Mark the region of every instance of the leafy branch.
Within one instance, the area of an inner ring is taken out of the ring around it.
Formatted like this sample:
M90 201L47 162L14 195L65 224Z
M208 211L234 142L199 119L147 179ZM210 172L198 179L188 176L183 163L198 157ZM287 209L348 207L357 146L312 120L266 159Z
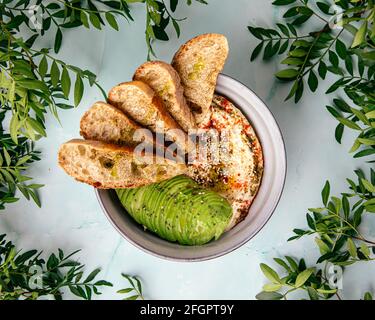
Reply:
M308 229L293 229L294 235L288 241L299 239L305 236L315 235L315 242L319 249L321 255L318 259L316 267L307 268L304 259L296 260L288 256L284 259L274 258L275 262L284 269L287 275L281 276L272 268L264 264L260 266L263 273L271 282L263 286L263 291L257 295L257 299L271 299L275 300L286 299L292 292L304 290L311 300L330 299L334 296L338 299L342 299L334 282L328 280L331 275L328 269L329 264L340 267L346 267L360 261L375 261L375 240L369 239L362 234L360 228L363 214L373 214L375 210L374 194L375 190L375 171L371 169L368 179L360 169L355 171L358 182L348 179L349 187L349 192L343 193L341 197L330 196L330 185L327 181L321 193L322 197L323 207L309 209L306 217ZM366 293L364 299L372 301L372 293ZM323 268L318 267L324 262Z
M144 2L146 6L146 29L145 33L148 50L148 60L156 56L154 51L152 45L155 40L168 41L169 37L166 31L167 27L171 22L178 38L180 35L180 29L179 22L186 20L186 17L182 18L173 17L178 5L178 0L170 0L169 9L167 5L164 0L159 1L155 0L133 0L130 2ZM203 0L195 0L195 1L203 4L207 4L207 2ZM192 4L192 0L187 0L187 4L190 6Z
M17 251L13 243L6 240L5 235L0 235L0 300L16 300L20 299L35 300L44 297L52 296L59 301L63 298L63 290L68 289L75 295L86 300L90 300L93 294L100 294L99 288L105 286L112 286L112 284L103 280L94 280L101 269L94 269L90 274L83 278L84 273L83 271L84 265L77 261L71 259L79 250L67 255L64 254L63 250L59 249L57 253L52 253L46 261L41 257L42 252L35 250L30 250L25 252Z
M367 213L372 214L375 212L375 171L371 169L370 175L370 179L366 179L364 173L360 170L355 171L358 181L357 183L350 179L348 181L351 191L343 194L340 198L334 196L330 197L330 183L327 181L322 191L322 195L323 207L317 208L311 208L306 216L308 226L309 230L294 229L295 236L291 237L289 241L297 239L307 235L317 235L315 241L319 248L322 255L318 260L317 263L328 261L341 266L345 266L350 265L358 261L366 261L375 260L371 253L375 254L375 240L366 239L362 234L359 228L362 220L362 216Z
M282 277L272 268L265 264L261 264L260 267L264 275L270 282L263 286L263 291L255 297L259 300L286 300L290 294L296 291L305 291L311 300L316 300L329 299L336 295L341 300L340 296L337 289L331 288L323 270L314 268L307 268L304 259L296 260L289 256L285 256L285 259L275 258L274 261L286 271L286 275Z
M250 33L261 42L252 50L251 61L255 60L263 51L263 60L269 60L277 55L287 54L281 59L280 64L287 67L274 74L280 81L293 83L286 100L294 98L296 103L301 99L305 90L306 82L310 90L314 93L318 88L320 80L325 80L328 72L340 78L328 88L327 95L341 89L355 106L351 106L343 99L334 99L335 105L327 107L329 112L339 121L335 131L336 140L341 143L345 127L360 132L351 149L356 158L375 155L375 131L373 113L375 109L374 97L375 77L375 30L374 25L375 9L373 1L358 1L340 0L329 3L321 1L297 0L275 0L272 5L279 6L288 6L283 16L285 23L276 23L277 29L248 26ZM309 21L312 17L316 17L316 22L321 24L316 29L305 34L300 34L297 28ZM334 12L333 8L339 8L338 12Z
M40 206L37 190L42 184L24 184L32 178L21 175L32 162L39 160L38 153L33 150L34 142L47 135L45 128L45 115L49 110L58 120L58 110L74 108L80 104L84 93L86 84L97 87L106 98L105 92L98 82L95 74L90 71L68 64L54 56L49 48L36 49L37 40L48 32L55 34L53 50L55 54L59 52L63 39L63 30L81 27L100 29L107 24L119 31L118 19L132 20L129 3L143 2L147 8L147 25L146 32L149 50L154 55L151 44L155 39L168 40L165 29L171 21L179 36L179 19L174 18L164 2L151 0L137 1L122 0L108 1L59 0L54 2L38 0L32 3L28 0L11 1L7 0L0 3L0 101L1 107L0 184L0 209L4 209L5 204L17 201L15 194L17 188L28 199L32 198ZM170 0L170 9L173 13L178 6L178 0ZM22 38L24 34L30 35L27 39ZM202 0L195 0L202 3L207 3ZM192 1L186 0L189 5ZM6 126L1 124L6 121Z
M137 276L132 276L124 274L121 275L127 280L130 285L130 287L122 289L117 291L117 293L122 294L127 294L129 295L122 300L145 300L142 289L142 284L140 280Z

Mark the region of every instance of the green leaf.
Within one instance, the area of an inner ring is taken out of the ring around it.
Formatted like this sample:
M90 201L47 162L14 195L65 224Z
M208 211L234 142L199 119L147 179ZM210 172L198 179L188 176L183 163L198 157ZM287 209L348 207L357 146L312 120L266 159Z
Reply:
M176 32L177 37L179 38L181 33L180 28L177 22L175 21L177 20L172 20L172 23L174 28Z
M178 4L178 0L171 0L170 3L170 7L172 12L175 12L176 9Z
M117 291L117 293L121 294L125 294L130 292L134 290L133 288L125 288L127 289L122 289Z
M84 281L84 283L88 283L92 281L93 279L94 281L94 279L101 270L102 269L98 268L94 270L93 270Z
M363 241L360 246L360 250L366 258L369 258L370 254L371 254L369 249L365 243Z
M309 296L311 300L319 300L319 296L316 290L311 287L308 287L307 290Z
M268 292L273 292L277 291L282 288L282 284L268 283L270 284L265 284L263 287L263 291Z
M278 72L274 75L279 79L284 80L292 80L296 79L299 73L298 70L289 68L291 69L285 69Z
M344 60L346 58L347 54L347 50L345 44L339 39L337 39L336 42L336 52L339 56L340 58Z
M117 22L115 18L110 12L106 12L105 15L106 18L110 26L117 31L119 30L119 28Z
M290 51L289 54L291 57L301 58L306 56L307 54L307 52L305 50L301 49L297 49Z
M330 186L329 181L326 181L326 182L321 194L322 196L322 201L325 206L327 206L328 201L330 193Z
M351 112L351 108L344 100L338 99L334 99L333 101L336 107L342 111L342 112L351 113L352 111Z
M295 260L291 257L289 256L285 256L286 260L290 263L289 264L294 271L298 271L298 265Z
M374 193L375 193L375 186L373 185L372 184L372 183L365 179L361 179L363 185L369 192Z
M39 72L42 77L44 77L46 74L48 70L48 63L46 57L47 56L43 56L43 57L40 62L39 65Z
M319 248L321 254L323 255L331 251L330 250L330 249L326 243L319 238L317 237L316 236L315 241Z
M64 67L62 72L61 83L62 90L65 97L66 98L68 99L70 91L71 86L71 82L70 78L69 73L66 67Z
M37 80L18 80L17 83L18 85L27 89L36 90L40 90L47 93L49 92L49 90L45 83L41 81Z
M370 126L370 122L369 121L365 115L365 114L361 112L363 111L353 108L351 108L352 113L361 121L365 124L369 126Z
M317 289L317 292L324 294L335 294L337 291L337 289L328 289L321 288Z
M350 238L348 238L347 241L347 245L348 251L351 257L356 258L357 256L357 249L352 239Z
M329 53L329 60L333 66L337 68L339 65L339 61L338 57L334 52L330 50Z
M257 300L279 300L283 298L283 295L279 293L275 292L262 292L256 295L256 297Z
M373 297L371 293L370 292L366 292L364 296L364 300L371 301L373 300Z
M103 280L100 280L94 283L95 286L107 286L112 287L113 285L113 284L107 281Z
M298 288L304 285L309 278L313 273L314 270L310 268L305 270L299 274L298 275L296 279L295 286L296 287Z
M27 124L30 125L33 130L43 136L46 137L46 132L42 124L36 120L32 118L28 118L26 121Z
M352 75L354 74L353 65L352 57L349 54L345 59L345 65L348 72Z
M366 145L367 146L371 146L375 145L375 137L374 139L358 138L358 141L362 144Z
M18 118L18 114L16 113L15 112L12 116L9 127L10 131L10 133L11 137L14 142L14 143L18 144L18 133L20 125Z
M88 20L88 18L85 12L85 11L82 10L80 13L80 19L82 23L85 27L89 29L90 27Z
M354 155L354 158L359 158L375 154L375 149L365 149L367 150L363 150Z
M272 5L281 6L291 4L296 2L298 0L274 0L276 1L272 2Z
M253 61L258 57L262 50L264 42L260 42L255 48L252 53L251 58L250 60Z
M322 61L321 61L318 68L318 72L321 78L324 80L326 76L327 72L327 65Z
M365 42L368 25L367 20L365 20L362 24L360 28L358 30L355 36L351 47L354 48L359 46L363 43Z
M58 85L60 78L60 71L57 64L55 60L54 60L52 64L51 71L51 82L54 87L56 87Z
M369 111L371 112L366 113L366 117L369 119L375 119L375 110L373 111Z
M317 90L318 86L318 79L314 71L312 69L309 74L308 80L308 84L310 88L311 91L314 92Z
M343 209L345 217L348 218L350 213L350 204L347 197L345 196L343 196L342 201Z
M62 41L62 33L60 28L58 28L55 36L54 49L55 53L58 53L61 47Z
M266 278L272 282L273 283L280 283L280 279L278 275L272 268L267 265L263 263L261 263L260 266L261 269Z
M343 124L343 125L355 130L359 130L360 131L361 129L355 122L350 120L346 118L344 118L340 117L336 119L339 121Z
M84 88L81 76L78 74L77 73L76 78L74 90L74 102L75 106L78 106L82 98L83 94Z
M335 133L335 138L337 142L341 144L342 136L344 132L344 125L341 123L339 123L336 128Z
M6 148L4 148L3 151L4 156L7 166L10 166L11 162L11 158Z
M292 65L299 66L303 64L303 60L302 60L298 58L288 57L286 58L280 62L281 64Z
M90 21L92 25L96 28L100 30L101 29L101 25L100 21L98 17L95 13L90 13L89 16Z

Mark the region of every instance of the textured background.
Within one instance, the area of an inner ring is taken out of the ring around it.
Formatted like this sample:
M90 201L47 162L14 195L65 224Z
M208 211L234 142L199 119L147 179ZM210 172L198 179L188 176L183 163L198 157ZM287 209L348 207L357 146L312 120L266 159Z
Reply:
M146 298L154 299L253 299L261 289L264 279L259 269L259 262L272 263L272 258L284 254L307 257L307 263L315 263L318 253L312 238L290 243L285 242L294 227L304 227L306 208L320 205L320 191L326 179L331 181L332 191L337 194L346 190L345 178L353 176L352 171L364 163L353 159L348 153L352 139L347 133L341 146L334 141L334 128L336 123L324 108L329 101L322 85L315 94L307 93L298 105L283 100L290 88L274 81L273 75L278 66L276 61L265 64L260 61L249 63L250 49L254 48L256 41L249 34L246 28L249 23L271 26L276 18L281 16L280 12L271 5L271 0L209 0L209 5L180 6L177 15L181 17L187 16L188 20L181 24L182 34L178 40L171 30L171 40L166 43L156 43L155 48L159 59L169 61L180 45L189 39L201 33L216 32L225 34L228 38L231 50L224 72L249 86L265 101L273 113L282 130L287 148L288 164L287 183L280 203L272 218L260 233L251 241L232 253L212 261L188 264L165 261L144 253L131 245L114 230L101 211L92 188L75 182L57 167L57 151L60 144L79 135L79 120L84 111L101 96L97 89L87 89L81 104L77 109L60 112L62 127L51 116L47 122L48 137L37 144L43 155L43 160L33 166L30 175L36 177L35 181L46 185L41 191L42 209L37 208L33 203L22 200L8 207L1 217L0 232L5 232L21 248L39 248L48 253L60 247L68 252L80 248L79 259L90 269L100 266L103 270L98 276L113 283L115 287L106 289L100 298L115 299L121 298L115 291L126 286L124 279L120 277L121 272L138 275L143 279ZM102 31L82 29L66 32L61 53L62 60L95 72L106 91L119 82L129 80L137 66L145 61L147 51L144 39L145 13L142 6L135 6L133 12L135 22L130 24L122 20L120 32L107 29ZM370 264L363 263L350 268L344 275L344 298L359 298L366 290L373 290L375 271ZM363 223L371 236L375 236L374 229L370 233L371 221ZM46 38L44 45L53 46Z

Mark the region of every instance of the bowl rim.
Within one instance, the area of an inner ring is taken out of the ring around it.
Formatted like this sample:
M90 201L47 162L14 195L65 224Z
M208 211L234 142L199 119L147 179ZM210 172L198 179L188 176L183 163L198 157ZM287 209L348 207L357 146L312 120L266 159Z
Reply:
M112 190L103 190L94 188L96 196L102 210L113 227L118 231L121 236L137 248L153 256L166 260L178 262L200 262L215 259L230 253L238 249L259 234L259 233L269 221L273 215L281 199L285 187L288 169L287 162L287 155L285 143L285 140L279 125L274 115L267 105L255 92L242 82L231 76L221 73L220 72L219 77L227 78L239 83L247 89L261 101L274 120L279 134L281 138L282 143L285 167L284 174L282 178L282 183L278 197L269 213L267 217L252 234L250 234L234 245L230 248L219 252L210 254L203 256L191 258L180 258L156 252L148 248L129 237L117 224L107 209L102 199L101 192L109 192Z

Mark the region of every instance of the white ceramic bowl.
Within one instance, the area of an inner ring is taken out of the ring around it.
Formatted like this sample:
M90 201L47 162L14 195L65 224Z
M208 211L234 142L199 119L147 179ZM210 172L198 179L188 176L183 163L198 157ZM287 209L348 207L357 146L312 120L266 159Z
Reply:
M165 259L183 261L201 261L215 258L228 253L240 247L256 235L268 221L275 209L282 194L286 175L286 156L284 144L280 130L271 112L256 94L244 85L230 77L220 74L217 81L216 93L226 97L240 109L253 126L262 144L264 159L264 173L259 191L250 208L249 213L245 220L217 240L202 246L183 246L166 241L147 231L133 220L121 205L114 190L96 190L97 197L105 214L113 225L120 233L125 238L135 246L151 254Z

